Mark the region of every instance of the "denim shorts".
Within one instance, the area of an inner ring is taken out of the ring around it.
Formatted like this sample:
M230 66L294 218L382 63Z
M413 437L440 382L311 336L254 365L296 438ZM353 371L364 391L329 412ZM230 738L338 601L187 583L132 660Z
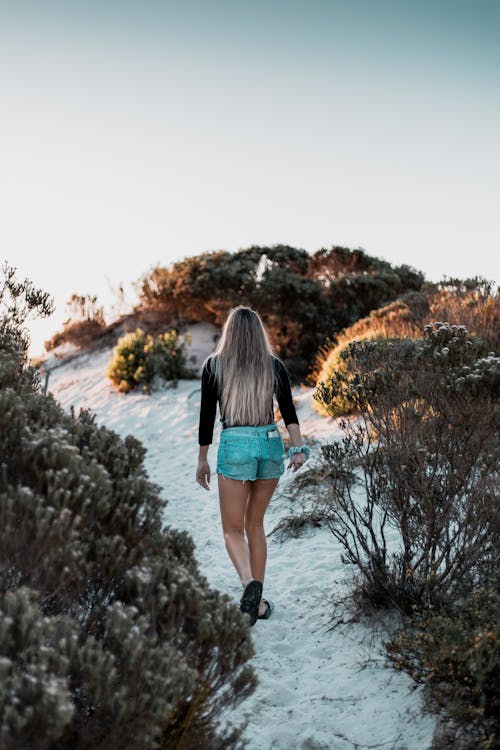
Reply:
M217 473L229 478L243 481L268 478L278 478L285 472L284 459L284 444L276 424L272 423L264 426L238 426L226 428L221 431L217 457Z

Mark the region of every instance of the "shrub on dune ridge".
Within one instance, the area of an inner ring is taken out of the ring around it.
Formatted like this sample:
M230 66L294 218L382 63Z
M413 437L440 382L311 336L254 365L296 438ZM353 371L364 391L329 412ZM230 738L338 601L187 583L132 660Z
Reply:
M55 333L45 344L45 350L49 351L62 344L68 342L82 349L88 348L92 343L102 335L106 328L104 313L104 308L98 304L97 295L81 295L73 294L67 303L67 307L70 312L70 317L63 323L63 330Z
M310 275L319 281L326 294L328 307L331 311L334 327L328 332L337 331L351 325L369 313L408 292L420 290L424 282L424 277L422 273L406 265L393 266L386 261L368 255L361 249L352 250L334 245L330 250L322 249L313 254L310 260Z
M95 424L95 416L83 409L77 417L65 414L52 396L42 396L37 370L26 366L26 351L7 312L0 316L0 650L0 746L6 750L80 750L97 749L163 750L205 748L242 748L240 729L218 727L219 716L253 691L256 681L248 662L253 652L247 621L230 598L211 589L198 569L190 536L163 526L162 517L166 504L159 487L148 479L144 466L145 447L130 435L123 440L113 431Z
M231 307L240 304L251 306L258 310L279 353L287 362L292 376L303 371L318 344L324 324L325 303L321 286L314 280L307 277L309 255L303 250L277 245L272 248L252 247L233 253L222 251L205 253L178 261L167 268L157 266L141 280L140 314L149 317L155 309L163 319L173 318L183 323L206 321L221 327Z
M445 321L455 325L464 325L472 334L481 338L484 343L484 351L500 351L500 299L492 284L483 279L460 280L450 279L435 285L428 285L420 292L411 292L385 306L372 312L327 342L318 352L315 364L308 378L310 384L317 385L321 382L327 384L336 371L347 375L349 367L348 346L355 341L370 340L417 339L421 337L424 324L431 320ZM351 405L344 401L330 402L328 410L320 400L315 400L314 408L323 415L338 416L350 414Z

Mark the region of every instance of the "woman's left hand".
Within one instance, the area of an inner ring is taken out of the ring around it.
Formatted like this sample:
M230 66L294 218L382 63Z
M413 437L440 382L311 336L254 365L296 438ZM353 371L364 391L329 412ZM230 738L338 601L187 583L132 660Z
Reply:
M299 453L294 453L291 458L289 464L287 468L292 468L294 473L304 464L307 459L305 453L301 452Z

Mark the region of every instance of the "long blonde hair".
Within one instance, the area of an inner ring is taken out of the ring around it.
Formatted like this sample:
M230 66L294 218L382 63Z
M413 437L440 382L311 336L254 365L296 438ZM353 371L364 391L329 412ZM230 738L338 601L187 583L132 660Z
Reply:
M273 358L276 357L262 321L257 312L248 307L240 305L231 310L223 326L220 339L213 354L204 361L211 359L212 371L216 379L220 400L221 412L228 424L253 425L268 424L273 395L275 374Z

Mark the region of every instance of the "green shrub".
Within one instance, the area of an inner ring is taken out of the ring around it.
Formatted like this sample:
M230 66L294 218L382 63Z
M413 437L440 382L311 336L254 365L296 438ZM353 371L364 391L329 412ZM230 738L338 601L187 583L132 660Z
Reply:
M0 389L0 745L3 750L87 750L91 748L111 750L167 750L200 748L200 737L206 749L241 748L241 729L218 723L220 718L252 692L257 681L248 662L253 653L248 622L230 598L211 589L196 564L193 541L186 533L163 526L166 503L159 487L148 479L144 466L145 447L130 434L124 440L113 431L96 424L94 414L82 409L78 416L66 414L51 395L42 395L37 371L25 365L24 335L19 326L31 300L21 301L25 287L13 291L19 319L15 324L0 292ZM42 297L31 296L33 304L44 304Z
M445 706L448 714L461 729L453 738L451 747L484 750L497 747L500 733L500 595L497 578L486 585L476 589L464 598L438 610L428 609L416 615L386 646L389 657L396 668L408 671L416 682L424 684L436 707Z
M419 292L415 291L405 294L399 299L372 312L338 334L333 334L318 351L315 363L308 378L310 383L317 386L322 382L327 384L337 371L348 375L348 359L345 354L347 348L353 341L372 340L420 339L423 327L428 320L442 320L454 325L464 325L475 336L482 340L484 354L489 351L500 352L500 298L497 290L491 282L479 278L461 281L450 279L437 284L427 284ZM352 404L349 400L345 401L330 402L328 410L320 400L315 400L314 408L321 414L336 416L352 414Z
M117 386L119 391L125 393L141 385L144 392L150 393L152 384L157 379L172 381L176 385L179 378L195 377L195 373L186 366L186 356L184 346L175 330L160 334L156 337L146 334L143 329L138 328L133 332L127 333L120 338L116 345L106 373L107 377Z

